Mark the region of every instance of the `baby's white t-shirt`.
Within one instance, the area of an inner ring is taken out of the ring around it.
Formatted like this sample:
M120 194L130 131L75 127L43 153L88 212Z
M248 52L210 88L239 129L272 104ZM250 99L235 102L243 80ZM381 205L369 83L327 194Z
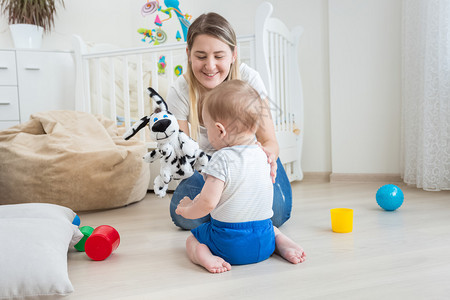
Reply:
M213 176L220 180L224 181L224 189L218 205L210 214L213 219L223 222L233 223L255 221L270 219L273 215L272 207L273 203L273 186L270 174L270 167L265 153L259 146L255 145L242 145L222 148L214 153L206 167L202 172L206 180L206 176Z

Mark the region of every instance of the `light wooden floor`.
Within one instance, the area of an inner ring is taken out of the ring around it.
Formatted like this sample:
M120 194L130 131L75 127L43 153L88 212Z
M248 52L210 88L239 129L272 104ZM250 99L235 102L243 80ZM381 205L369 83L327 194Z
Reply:
M308 260L301 265L292 265L276 256L257 264L233 267L231 271L221 274L211 274L190 262L185 253L184 244L189 232L178 230L171 222L168 209L169 198L160 199L149 193L143 201L123 208L93 213L80 214L83 225L95 226L107 224L116 228L121 236L120 246L107 260L99 262L92 261L83 253L69 251L69 275L75 289L75 293L63 299L303 299L450 299L450 192L429 192L400 185L405 195L405 202L401 208L393 212L386 212L378 207L374 196L381 183L323 183L299 182L293 184L294 205L291 219L280 229L304 247ZM331 231L329 209L335 207L348 207L354 209L354 232L340 235Z

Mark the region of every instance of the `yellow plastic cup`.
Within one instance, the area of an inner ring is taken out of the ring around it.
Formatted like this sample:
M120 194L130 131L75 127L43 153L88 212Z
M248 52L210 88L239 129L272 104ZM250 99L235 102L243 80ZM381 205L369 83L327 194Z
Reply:
M331 222L332 230L333 232L342 233L347 233L352 232L353 226L353 210L348 208L335 208L330 210L331 216Z

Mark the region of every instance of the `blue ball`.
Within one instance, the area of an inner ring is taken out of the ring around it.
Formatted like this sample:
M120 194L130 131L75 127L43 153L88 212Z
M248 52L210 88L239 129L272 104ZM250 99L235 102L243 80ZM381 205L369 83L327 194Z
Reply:
M376 194L376 201L380 207L387 211L393 211L399 208L403 203L404 195L401 189L395 185L391 184L387 184L379 188Z

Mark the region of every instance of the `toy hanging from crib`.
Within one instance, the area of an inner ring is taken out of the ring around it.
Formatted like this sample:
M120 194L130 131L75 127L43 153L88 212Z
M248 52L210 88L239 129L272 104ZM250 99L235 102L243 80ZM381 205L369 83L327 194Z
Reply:
M169 16L161 21L159 14L155 16L154 24L159 27L156 29L148 29L142 28L138 29L138 33L144 34L142 41L146 42L146 38L150 38L150 43L157 45L166 41L167 37L165 33L161 28L164 22L172 18L172 11L174 11L178 19L183 33L184 41L186 41L187 35L187 31L190 24L191 15L182 13L179 7L179 0L164 0L164 3L167 9L162 9L160 5L159 0L147 0L147 4L146 2L141 9L141 13L143 17L151 15L157 12L161 12ZM158 29L163 32L166 37L163 41L159 40L155 37L155 34ZM177 32L176 37L177 41L181 40L181 36L178 30Z
M164 75L165 73L165 69L167 65L165 60L165 56L163 55L162 54L159 58L159 60L157 64L158 70L158 74Z
M180 65L176 65L178 66L175 66L174 71L174 75L175 73L176 77L178 77L183 74L183 67Z
M146 162L151 163L158 159L160 160L160 173L154 180L154 193L160 197L165 197L169 182L173 179L176 180L187 178L193 175L195 170L200 171L205 167L208 162L208 156L200 149L198 144L181 130L175 117L169 111L166 103L154 89L148 87L149 96L156 102L156 107L153 113L149 116L145 116L135 123L122 137L127 140L134 136L137 132L148 124L151 138L157 142L157 148L145 154L143 158Z

